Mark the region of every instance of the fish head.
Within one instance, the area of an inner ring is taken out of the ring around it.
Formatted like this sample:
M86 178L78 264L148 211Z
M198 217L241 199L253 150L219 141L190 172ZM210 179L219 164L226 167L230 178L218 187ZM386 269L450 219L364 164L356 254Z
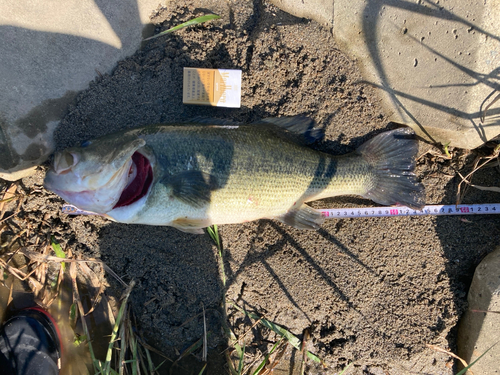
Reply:
M126 133L119 136L107 136L91 141L82 142L81 147L71 147L55 154L52 164L46 175L44 182L45 188L55 193L70 203L81 209L103 214L113 209L118 202L123 192L136 176L137 172L132 157L137 150L144 146L146 142L135 135Z

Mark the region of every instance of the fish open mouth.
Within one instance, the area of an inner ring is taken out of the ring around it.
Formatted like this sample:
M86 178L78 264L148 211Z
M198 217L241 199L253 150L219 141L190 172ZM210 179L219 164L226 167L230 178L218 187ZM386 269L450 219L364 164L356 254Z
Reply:
M136 151L132 156L132 164L129 174L135 167L135 178L127 185L113 209L116 208L130 205L140 199L147 194L148 191L153 179L153 171L148 159Z

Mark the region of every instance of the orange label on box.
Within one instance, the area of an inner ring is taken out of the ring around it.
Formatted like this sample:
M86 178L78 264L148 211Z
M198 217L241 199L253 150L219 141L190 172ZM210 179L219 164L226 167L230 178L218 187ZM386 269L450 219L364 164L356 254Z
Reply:
M208 105L214 106L239 108L241 95L241 70L217 69L189 68L184 68L183 85L183 103L187 104Z

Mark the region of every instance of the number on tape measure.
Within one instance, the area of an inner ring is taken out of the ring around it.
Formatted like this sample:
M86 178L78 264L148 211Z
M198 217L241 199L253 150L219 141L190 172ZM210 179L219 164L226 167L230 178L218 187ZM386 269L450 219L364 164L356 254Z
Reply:
M431 215L435 216L444 215L460 215L483 214L493 214L500 213L500 203L493 204L483 204L461 205L427 205L421 210L412 209L404 206L392 207L353 208L335 209L321 209L320 212L326 217L380 217L403 216L418 216Z

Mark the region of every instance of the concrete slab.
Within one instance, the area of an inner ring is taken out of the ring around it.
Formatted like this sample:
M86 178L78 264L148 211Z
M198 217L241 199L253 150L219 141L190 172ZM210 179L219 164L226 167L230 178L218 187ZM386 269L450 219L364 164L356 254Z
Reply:
M414 128L419 135L428 140L463 148L474 148L500 134L500 100L487 110L484 121L481 120L482 112L495 96L495 90L500 90L500 3L496 1L470 0L422 1L366 0L335 0L334 33L337 42L358 61L366 80L379 90L383 105L392 121L409 125Z
M500 374L500 338L498 333L500 330L500 298L500 247L485 257L485 258L476 269L472 283L468 295L468 309L462 318L459 326L458 341L458 355L469 363L473 362L487 350L494 345L496 345L472 367L472 371L476 374ZM495 311L498 313L490 312L475 312L472 310L491 311Z
M414 128L419 135L428 141L472 149L500 134L500 99L486 111L485 118L481 119L484 110L494 99L500 88L500 2L488 0L417 0L270 0L273 4L297 16L311 18L322 24L332 25L335 38L342 49L358 62L365 79L379 91L382 103L391 121L408 125Z
M3 90L0 99L0 178L13 180L30 173L31 167L45 160L54 148L52 134L77 92L83 89L100 73L109 73L119 60L134 53L140 45L144 27L149 21L149 15L159 4L161 0L75 0L40 2L21 0L14 2L0 2L0 70L0 86Z

